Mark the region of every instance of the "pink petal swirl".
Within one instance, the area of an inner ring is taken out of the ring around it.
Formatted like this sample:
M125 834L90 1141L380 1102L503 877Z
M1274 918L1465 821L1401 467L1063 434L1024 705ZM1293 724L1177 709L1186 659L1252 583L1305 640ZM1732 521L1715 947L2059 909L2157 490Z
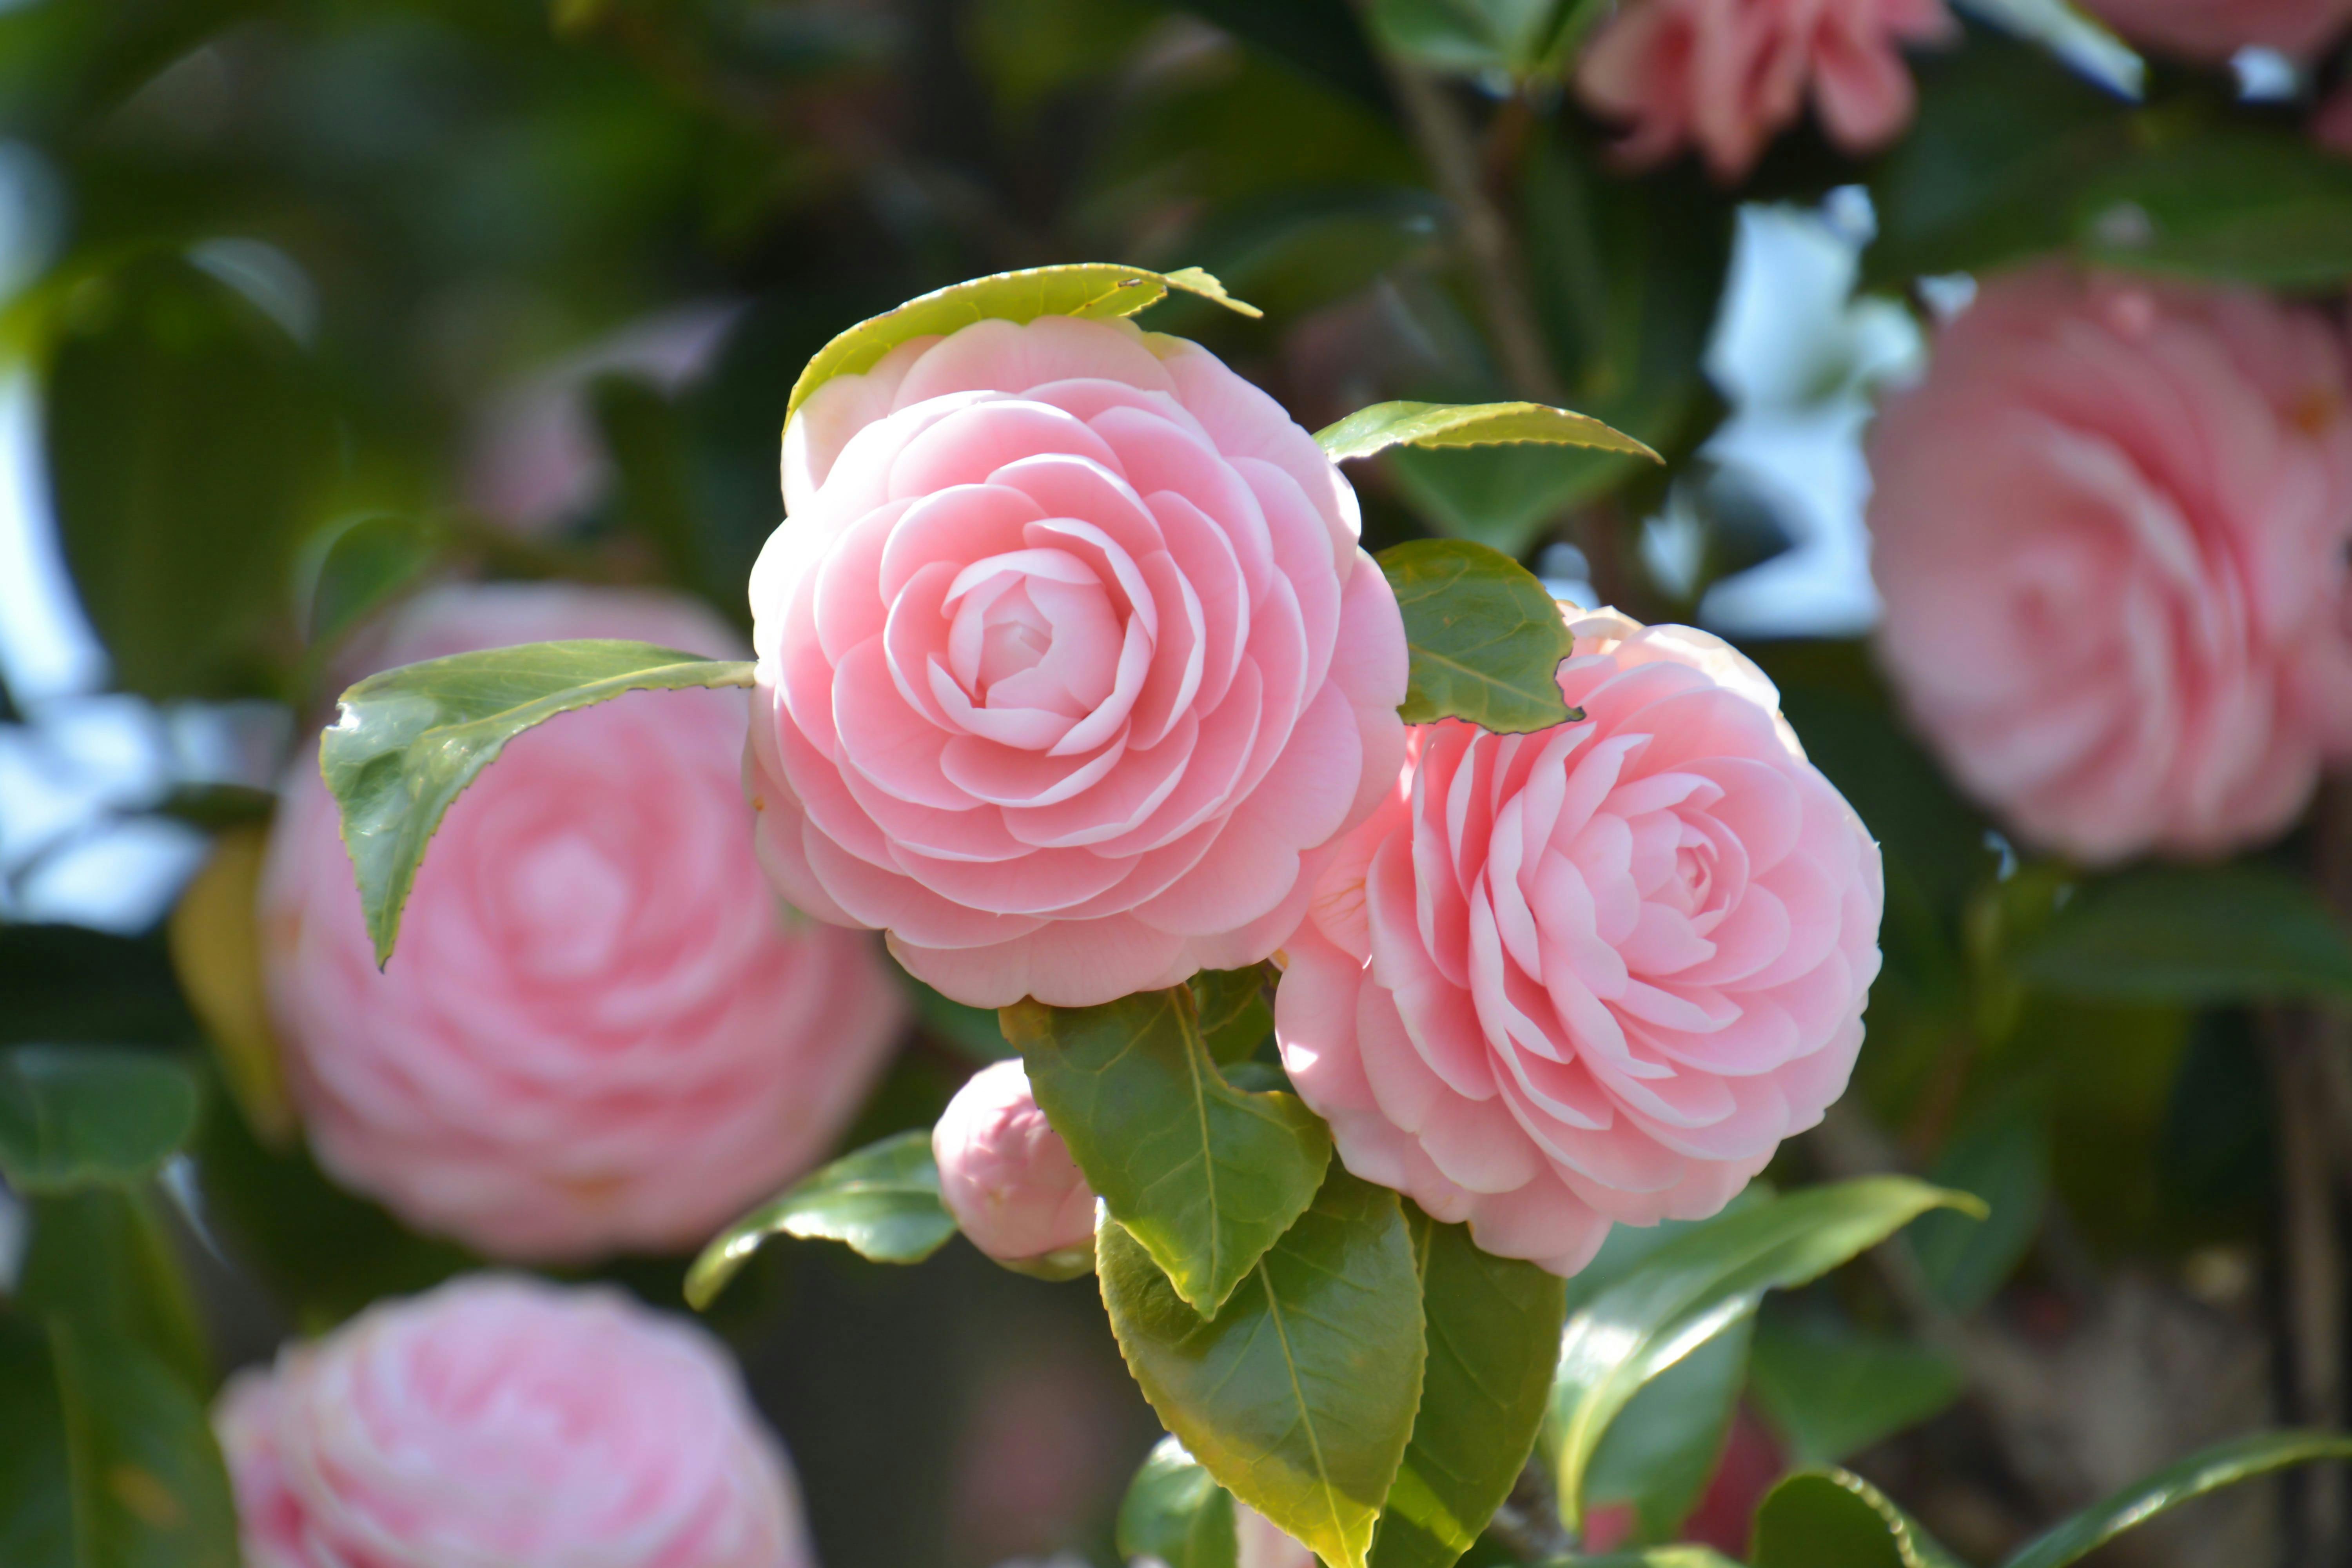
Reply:
M1355 496L1315 443L1270 399L1196 345L1117 323L1049 316L1022 326L997 319L899 345L868 373L828 381L791 421L783 457L788 520L768 542L751 581L761 679L747 765L762 864L793 904L824 920L886 930L902 963L945 994L971 1005L1090 1005L1264 959L1298 923L1318 855L1372 807L1402 753L1405 654L1401 618L1382 574L1359 548Z
M1401 1190L1440 1221L1468 1222L1480 1247L1568 1275L1589 1260L1611 1225L1712 1215L1843 1089L1863 1037L1862 1010L1877 967L1883 878L1877 847L1837 791L1806 762L1762 672L1717 637L1682 626L1646 627L1604 610L1571 621L1576 651L1559 668L1561 692L1588 717L1530 735L1496 735L1455 720L1413 729L1401 782L1375 816L1351 835L1318 885L1308 921L1289 945L1276 1010L1283 1059L1300 1095L1331 1123L1339 1156L1355 1174Z
M1095 1231L1096 1196L1035 1101L1021 1060L1009 1059L994 1063L973 1075L955 1095L933 1129L932 1141L944 1201L964 1236L989 1257L1016 1262L1060 1250L1091 1247Z
M791 1465L746 1399L735 1367L707 1332L604 1289L569 1289L508 1276L472 1276L413 1299L378 1304L321 1341L283 1349L272 1368L238 1373L225 1389L213 1415L237 1503L245 1560L254 1568L815 1568Z

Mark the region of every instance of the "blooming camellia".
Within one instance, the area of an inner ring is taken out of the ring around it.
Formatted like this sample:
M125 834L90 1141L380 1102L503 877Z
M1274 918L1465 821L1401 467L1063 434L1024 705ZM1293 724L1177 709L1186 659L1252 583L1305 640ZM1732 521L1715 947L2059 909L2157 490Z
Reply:
M2334 321L2253 293L2084 278L2054 264L1987 280L1975 302L1939 334L1926 381L1888 404L1871 438L1873 570L1885 606L1879 647L1907 707L1961 784L2034 843L2100 864L2153 849L2207 856L2263 841L2286 827L2311 795L2323 761L2352 748L2352 368Z
M1631 125L1622 151L1635 164L1654 164L1694 144L1720 180L1734 181L1751 170L1771 136L1795 121L1809 93L1828 138L1850 153L1868 153L1896 138L1912 119L1916 92L1899 49L1953 37L1958 28L1942 0L1633 0L1606 23L1585 51L1576 77L1580 92L1596 113Z
M962 1232L982 1251L1000 1260L1015 1262L1093 1245L1096 1198L1066 1149L1037 1105L1020 1059L995 1062L972 1076L953 1098L933 1128L932 1142L942 1200Z
M1117 322L1048 316L1023 325L996 319L899 344L868 372L824 382L790 422L782 468L788 518L770 540L751 576L760 685L748 763L763 864L793 904L825 920L884 929L905 966L949 995L973 1005L1091 1005L1267 957L1297 923L1318 853L1375 805L1401 758L1406 660L1401 617L1382 574L1359 548L1356 499L1315 442L1266 396L1196 345Z
M566 1289L509 1277L462 1279L419 1298L375 1305L321 1342L282 1350L273 1369L239 1373L224 1391L213 1416L237 1504L244 1560L252 1568L814 1568L790 1463L746 1401L734 1366L705 1332L604 1289Z
M416 878L395 960L378 971L330 795L312 764L298 768L273 830L261 895L261 940L272 1010L313 1151L328 1171L415 1223L503 1258L578 1258L623 1248L687 1247L825 1154L883 1064L904 1016L904 998L873 938L793 919L759 875L739 793L744 692L696 690L626 696L529 730L453 804ZM735 639L706 609L673 595L552 584L439 589L411 603L374 651L388 665L537 638L612 636L725 656Z
M1571 620L1575 649L1558 672L1560 690L1587 718L1529 735L1496 735L1454 720L1414 728L1401 784L1327 870L1276 994L1276 1037L1297 1091L1330 1122L1339 1157L1355 1174L1400 1189L1439 1220L1469 1223L1480 1247L1570 1274L1588 1261L1611 1224L1711 1215L1843 1090L1863 1037L1862 1010L1876 969L1883 888L1878 849L1843 797L1804 758L1763 673L1717 637L1681 626L1645 627L1605 610Z

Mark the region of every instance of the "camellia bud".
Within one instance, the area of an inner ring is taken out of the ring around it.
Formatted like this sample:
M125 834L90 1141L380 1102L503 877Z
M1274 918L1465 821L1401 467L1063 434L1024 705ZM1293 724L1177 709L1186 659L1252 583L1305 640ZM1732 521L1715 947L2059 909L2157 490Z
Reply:
M1091 1260L1095 1195L1034 1098L1022 1062L1010 1058L986 1068L968 1080L936 1123L932 1137L943 1200L966 1237L992 1259L1030 1271L1063 1276L1082 1272Z

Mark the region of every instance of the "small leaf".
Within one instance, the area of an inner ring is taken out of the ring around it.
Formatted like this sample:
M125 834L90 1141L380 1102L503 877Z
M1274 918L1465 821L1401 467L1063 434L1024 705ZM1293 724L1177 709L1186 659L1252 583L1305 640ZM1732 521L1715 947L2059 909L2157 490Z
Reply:
M832 1163L737 1221L705 1247L687 1275L685 1297L698 1310L707 1307L768 1237L777 1235L840 1241L873 1262L913 1264L930 1257L956 1232L955 1222L940 1199L940 1180L928 1130L912 1130L886 1138Z
M1179 986L1088 1008L1052 1008L1029 1001L1002 1010L1003 1034L1021 1049L1035 1100L1109 1212L1156 1260L1188 1304L1213 1316L1265 1252L1313 1202L1331 1155L1326 1126L1292 1094L1235 1090L1223 1077L1200 1036L1192 991Z
M1946 1206L1981 1211L1975 1199L1899 1176L1859 1178L1770 1198L1701 1224L1660 1247L1575 1312L1569 1322L1547 1426L1564 1520L1573 1528L1582 1527L1585 1476L1608 1426L1645 1383L1753 1311L1766 1289L1801 1285L1877 1244L1923 1212Z
M96 1046L25 1046L0 1052L0 1173L20 1193L61 1193L92 1185L135 1182L151 1174L184 1142L194 1129L197 1102L194 1081L183 1065L159 1053Z
M2027 979L2063 994L2105 1000L2211 1004L2352 995L2352 937L2305 882L2249 864L2202 868L2152 867L2087 883L2059 910L2041 934L2016 952L2017 967Z
M220 833L209 858L183 892L169 918L168 935L173 968L214 1049L225 1084L258 1137L279 1148L291 1142L297 1123L268 1008L258 940L257 889L268 837L264 827L250 826Z
M1123 1559L1154 1558L1170 1568L1236 1568L1238 1546L1235 1512L1232 1498L1172 1436L1157 1444L1133 1479L1118 1512L1116 1543Z
M1189 983L1196 1003L1200 1032L1212 1057L1222 1065L1247 1061L1273 1033L1274 1018L1267 990L1269 977L1276 973L1268 963L1240 970L1199 972Z
M1405 626L1410 660L1408 694L1400 712L1407 723L1425 723L1450 717L1465 719L1496 733L1526 733L1580 719L1567 705L1558 688L1557 668L1571 653L1573 639L1559 607L1531 573L1497 551L1463 540L1422 540L1393 546L1377 558L1395 594Z
M1750 1553L1754 1568L1966 1568L1958 1560L1868 1482L1842 1469L1801 1472L1783 1479L1767 1497L1758 1511Z
M531 644L434 659L373 675L346 690L320 746L320 772L341 808L343 837L357 874L363 912L380 965L389 960L403 909L429 840L454 799L515 736L550 718L634 691L750 686L753 674L750 661L717 661L636 642L587 639Z
M1948 1358L1932 1348L1898 1337L1807 1325L1780 1324L1768 1320L1758 1332L1748 1363L1752 1397L1798 1464L1832 1464L1938 1414L1960 1397L1965 1386L1962 1373Z
M1465 1226L1440 1224L1409 1205L1406 1213L1420 1275L1428 1349L1422 1395L1402 1468L1388 1498L1371 1553L1371 1568L1447 1568L1469 1549L1505 1500L1530 1454L1541 1423L1565 1315L1565 1282L1531 1263L1494 1257L1475 1247Z
M1131 316L1164 298L1171 287L1212 300L1248 317L1260 315L1255 307L1231 298L1217 279L1195 267L1167 274L1115 264L1083 263L1042 267L1002 273L958 283L919 297L840 333L811 358L790 393L786 423L819 386L836 376L868 372L892 349L919 337L948 334L982 320L1001 319L1024 323L1050 314L1108 320Z
M1314 1550L1332 1568L1364 1568L1376 1521L1398 1474L1421 1392L1424 1357L1422 1302L1410 1236L1395 1193L1358 1180L1335 1163L1309 1209L1260 1259L1213 1321L1190 1308L1140 1244L1107 1213L1097 1226L1098 1276L1111 1323L1128 1365L1164 1425L1234 1496Z
M2010 1557L2001 1568L2059 1568L2077 1561L2126 1531L2182 1503L2238 1482L2294 1466L2321 1461L2352 1459L2352 1436L2315 1431L2282 1431L2252 1435L2211 1447L2121 1490L2052 1529Z
M1368 406L1319 431L1315 438L1334 462L1362 458L1398 446L1443 448L1527 444L1587 447L1663 460L1649 446L1588 416L1533 403L1518 402L1475 405L1445 405L1397 401Z
M1585 1475L1587 1511L1607 1505L1628 1504L1633 1510L1635 1543L1672 1541L1701 1500L1723 1454L1748 1371L1753 1318L1736 1322L1646 1384L1611 1424Z

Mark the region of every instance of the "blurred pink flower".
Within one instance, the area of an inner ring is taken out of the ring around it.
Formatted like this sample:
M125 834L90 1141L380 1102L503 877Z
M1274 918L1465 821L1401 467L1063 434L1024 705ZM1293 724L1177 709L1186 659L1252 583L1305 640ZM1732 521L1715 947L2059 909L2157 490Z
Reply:
M1401 755L1405 662L1402 621L1383 575L1358 546L1357 500L1328 458L1276 403L1196 345L1115 322L1048 316L1023 326L997 319L899 345L868 372L826 382L792 420L783 443L787 521L770 539L751 580L761 672L751 765L762 862L795 905L828 920L885 929L900 961L943 993L972 1005L1095 1004L1268 956L1298 922L1318 856L1378 800Z
M1399 789L1342 847L1288 952L1276 1005L1282 1056L1300 1096L1330 1121L1340 1158L1355 1174L1400 1189L1440 1221L1468 1221L1481 1247L1567 1274L1583 1267L1614 1220L1635 1224L1712 1215L1843 1089L1863 1037L1862 1007L1878 967L1882 882L1878 849L1843 797L1804 758L1761 671L1717 637L1682 626L1646 627L1606 609L1572 620L1576 651L1559 668L1560 689L1588 718L1531 735L1496 735L1455 721L1414 727Z
M2086 8L2110 24L2127 40L2197 59L2221 63L2249 46L2272 48L2292 56L2310 56L2352 23L2352 0L2084 0Z
M933 1128L932 1142L944 1202L967 1238L992 1258L1015 1262L1069 1248L1092 1247L1096 1196L1034 1100L1021 1060L1008 1058L983 1068L963 1084Z
M389 968L374 964L335 809L312 762L297 766L274 829L262 891L263 945L272 1007L309 1137L322 1166L415 1224L503 1258L572 1260L615 1250L686 1248L825 1154L883 1064L903 1016L903 997L873 939L797 919L780 906L757 868L740 788L744 693L696 691L632 694L528 731L457 800L423 862ZM721 656L737 653L732 634L699 605L667 595L556 585L444 587L412 602L375 649L385 665L560 636L624 637Z
M1718 180L1735 182L1751 170L1769 138L1798 120L1808 94L1829 138L1849 153L1866 153L1892 141L1909 124L1916 91L1900 49L1956 36L1957 26L1941 0L1629 0L1587 46L1575 78L1583 100L1598 115L1629 125L1622 153L1638 166L1664 162L1686 145L1696 145Z
M2027 839L2091 864L2151 851L2212 856L2272 837L2293 821L2313 791L2322 760L2352 748L2352 641L2346 552L2352 547L2352 396L2344 342L2334 321L2252 293L2081 278L2055 263L1997 278L1938 336L1926 381L1888 403L1872 437L1874 570L1885 606L1879 647L1900 696L1958 781Z
M476 1275L414 1299L378 1304L321 1341L283 1349L273 1368L238 1373L223 1391L213 1417L232 1479L248 1568L814 1568L791 1466L746 1399L735 1366L705 1331L604 1289L569 1289L512 1278Z

